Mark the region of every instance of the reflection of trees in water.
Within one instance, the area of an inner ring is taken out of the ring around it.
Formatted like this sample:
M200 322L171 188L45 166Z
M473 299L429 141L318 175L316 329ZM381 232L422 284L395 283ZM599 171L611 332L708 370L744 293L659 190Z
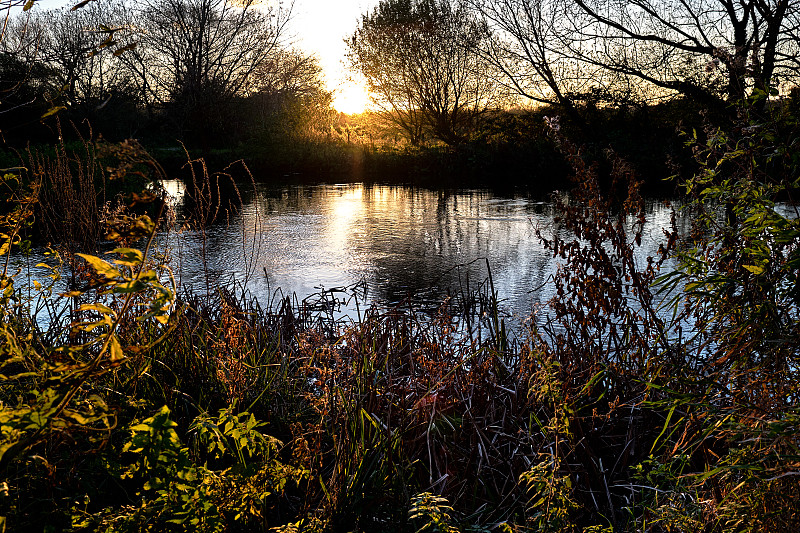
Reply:
M526 199L500 198L487 191L434 191L397 186L327 185L261 189L257 202L251 200L242 207L242 216L231 225L211 227L207 236L207 259L213 275L242 275L248 267L260 284L252 287L256 293L266 290L262 271L268 270L270 289L296 290L301 299L316 286L347 286L366 280L369 299L394 303L409 299L418 304L435 307L446 298L478 289L488 276L486 258L491 268L494 284L506 310L525 319L537 303L544 303L551 295L547 281L556 269L556 260L544 252L534 230L540 226L545 235L557 230L549 203L534 204ZM645 239L642 260L657 250L661 230L670 221L669 209L660 203L648 205L647 218L653 222L650 237ZM257 258L247 257L255 249ZM256 240L259 246L246 246Z
M503 284L497 288L503 293L511 292L511 285L524 285L543 271L547 262L535 237L529 217L534 216L527 203L494 198L491 193L484 191L451 192L413 191L401 189L404 194L398 194L391 206L370 201L370 194L364 193L367 209L362 233L367 237L351 244L360 254L371 258L372 266L370 284L379 299L395 302L406 298L421 299L434 304L448 296L478 288L488 275L485 258L488 259L496 279Z

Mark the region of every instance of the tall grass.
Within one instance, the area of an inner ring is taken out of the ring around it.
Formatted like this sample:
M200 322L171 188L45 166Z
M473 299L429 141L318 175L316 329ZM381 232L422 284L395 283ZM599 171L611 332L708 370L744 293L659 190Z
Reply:
M116 249L109 264L88 255L81 289L60 297L38 292L40 298L84 298L78 316L63 317L64 336L44 335L19 303L23 280L4 275L0 469L5 483L0 508L10 529L142 531L792 531L798 522L797 341L797 220L777 215L772 197L793 192L796 184L752 172L774 163L775 135L733 143L719 131L708 145L693 140L706 170L692 182L698 228L683 242L674 227L666 232L657 257L639 259L644 213L635 175L619 156L607 154L614 194L604 194L596 166L585 162L579 149L556 131L553 135L574 170L575 189L557 204L561 232L539 236L561 265L546 321L514 336L505 328L491 279L478 294L427 315L405 307L364 309L358 320L345 323L325 319L325 309L280 296L267 303L211 285L201 294L176 294L156 273L146 250L156 224L123 212L111 236L146 249L141 255L127 247ZM2 230L15 243L37 193L34 186L29 195L16 192ZM676 294L674 315L658 308L655 291L672 288ZM669 257L678 257L679 267L671 275L663 270Z

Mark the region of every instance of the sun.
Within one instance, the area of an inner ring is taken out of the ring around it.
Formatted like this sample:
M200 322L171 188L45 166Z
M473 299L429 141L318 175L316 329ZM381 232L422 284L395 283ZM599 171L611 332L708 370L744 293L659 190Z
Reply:
M362 113L368 109L370 104L370 98L369 93L365 85L352 82L353 81L345 81L334 89L333 107L338 111L347 114L357 114Z

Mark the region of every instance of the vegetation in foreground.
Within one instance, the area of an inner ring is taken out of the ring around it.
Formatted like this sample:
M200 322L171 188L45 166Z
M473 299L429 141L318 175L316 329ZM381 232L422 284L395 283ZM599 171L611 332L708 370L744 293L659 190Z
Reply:
M745 121L728 131L708 129L708 142L690 141L701 170L687 185L696 225L688 236L667 231L659 256L644 260L637 255L644 218L636 180L626 162L610 153L605 164L619 194L604 198L595 171L551 121L554 138L575 171L576 189L560 206L559 222L573 237L541 234L543 244L564 263L545 322L514 342L507 333L492 290L480 316L483 334L460 327L448 308L427 320L398 310L369 310L359 322L344 326L318 320L311 312L280 299L267 308L221 290L204 295L176 295L151 243L154 230L165 219L163 203L155 194L143 194L92 219L114 247L103 257L65 248L61 260L72 265L65 290L58 260L46 268L50 282L28 279L13 270L11 257L21 251L34 214L57 201L69 206L82 199L43 193L48 183L66 183L86 175L86 167L63 152L22 174L3 177L0 417L0 520L8 531L790 531L800 522L798 374L800 217L781 214L774 204L797 191L796 130L781 130L772 122ZM110 171L105 164L95 169L107 179L158 172L158 166L128 145ZM672 291L671 309L656 308L658 291ZM674 271L659 270L670 256L678 259Z

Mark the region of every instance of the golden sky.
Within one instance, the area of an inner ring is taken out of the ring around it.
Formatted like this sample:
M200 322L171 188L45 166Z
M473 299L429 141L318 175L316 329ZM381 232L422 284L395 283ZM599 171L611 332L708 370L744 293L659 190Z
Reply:
M334 106L337 110L350 113L363 111L368 103L368 94L363 82L353 73L348 72L344 63L346 51L345 38L352 34L362 13L369 11L377 4L379 0L295 0L292 30L299 48L315 53L318 57L325 73L329 89L335 92Z

